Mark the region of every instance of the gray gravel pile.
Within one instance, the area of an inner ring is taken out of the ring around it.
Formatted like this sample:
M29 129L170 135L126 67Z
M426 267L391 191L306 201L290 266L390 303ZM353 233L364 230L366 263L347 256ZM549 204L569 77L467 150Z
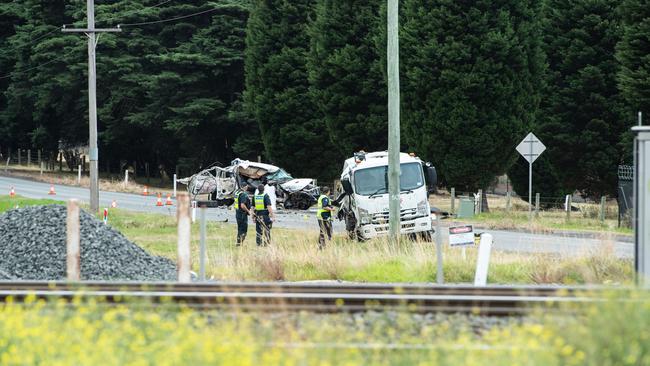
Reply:
M8 211L0 216L0 279L58 280L66 278L66 207L58 205L47 205L22 208ZM145 250L128 240L120 233L82 210L80 216L81 230L81 280L126 280L155 281L174 280L176 276L175 264L171 260L149 254Z

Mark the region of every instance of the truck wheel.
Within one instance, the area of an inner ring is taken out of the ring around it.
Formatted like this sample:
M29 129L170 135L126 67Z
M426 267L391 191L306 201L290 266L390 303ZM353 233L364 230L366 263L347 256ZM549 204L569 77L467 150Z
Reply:
M413 234L412 240L416 240L421 241L427 243L431 243L433 240L433 233L436 231L432 230L430 231L425 231Z

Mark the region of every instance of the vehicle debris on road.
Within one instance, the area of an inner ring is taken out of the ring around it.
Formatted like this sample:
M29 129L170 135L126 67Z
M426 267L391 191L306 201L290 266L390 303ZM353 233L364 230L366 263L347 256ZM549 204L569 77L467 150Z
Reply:
M286 209L296 209L305 210L317 203L320 192L313 179L307 178L295 179L282 168L268 164L239 159L234 159L228 167L222 167L214 165L191 176L176 181L187 186L191 199L197 201L198 195L208 195L210 200L201 202L211 207L231 206L234 202L234 193L245 184L256 188L264 183L276 186L277 204Z

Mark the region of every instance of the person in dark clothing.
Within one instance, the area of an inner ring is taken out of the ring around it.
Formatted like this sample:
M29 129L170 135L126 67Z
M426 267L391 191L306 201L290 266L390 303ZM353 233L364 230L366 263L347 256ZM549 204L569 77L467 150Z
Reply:
M317 217L319 225L320 232L319 237L319 249L323 249L325 245L325 238L327 235L327 240L331 242L332 236L332 220L334 208L329 197L328 198L329 191L329 187L324 186L321 191L321 195L318 200L318 206Z
M235 192L235 200L234 205L236 208L237 234L237 238L236 245L238 246L242 245L246 237L248 228L248 218L251 213L251 203L248 194L248 187L245 183L241 188Z
M273 212L271 201L268 195L264 191L264 185L258 185L258 193L254 197L254 204L256 223L256 242L258 246L265 246L270 244L270 233L274 217L274 210Z

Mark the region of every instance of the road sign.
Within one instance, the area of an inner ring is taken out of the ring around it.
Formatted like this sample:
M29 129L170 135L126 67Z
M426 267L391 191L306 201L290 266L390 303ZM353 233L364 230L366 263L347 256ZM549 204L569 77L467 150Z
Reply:
M535 160L541 155L546 148L544 144L531 132L520 142L516 149L529 163L529 218L532 223L532 165Z
M475 244L474 240L473 225L465 225L461 226L449 227L449 242L450 246L462 246L473 245Z
M529 163L533 163L546 149L545 145L531 132L520 142L516 149Z

